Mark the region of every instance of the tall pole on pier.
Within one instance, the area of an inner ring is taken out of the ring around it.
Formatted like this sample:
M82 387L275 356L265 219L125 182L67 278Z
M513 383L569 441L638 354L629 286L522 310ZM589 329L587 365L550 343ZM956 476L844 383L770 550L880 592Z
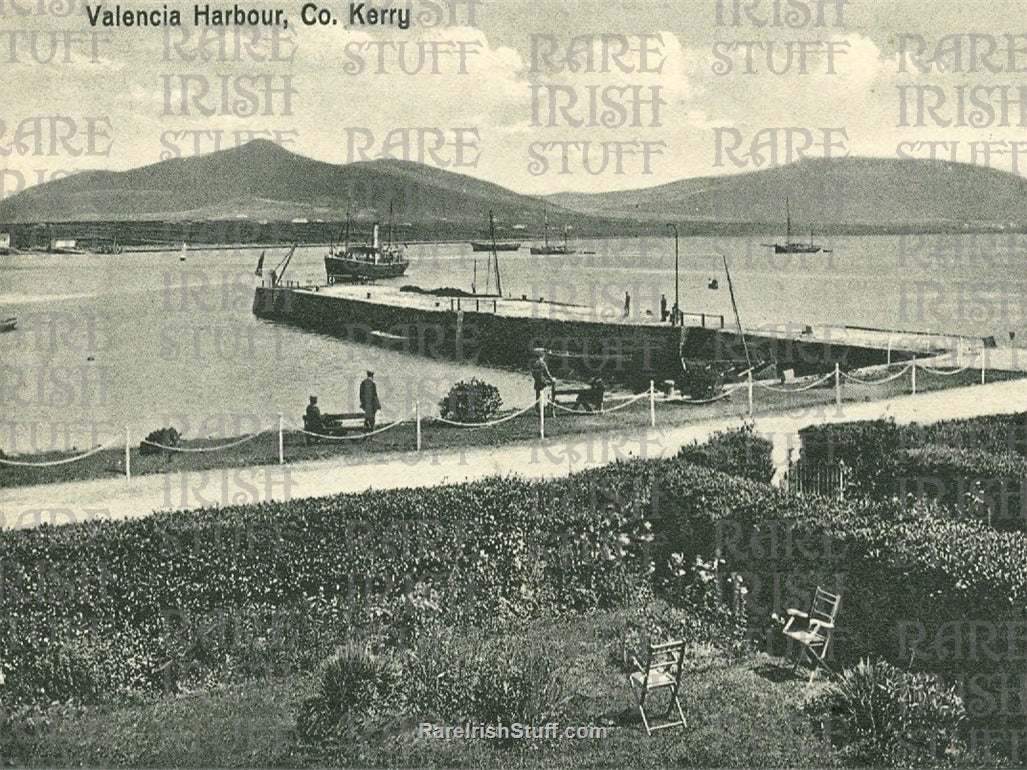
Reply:
M497 286L496 293L502 297L501 280L498 253L496 241L494 217L494 213L490 209L489 216L490 232L492 251L491 256L494 261Z
M752 369L752 364L738 310L732 283L726 259L726 255L722 254L723 263L725 268L725 272L728 282L730 297L743 347L747 365L750 370Z
M674 233L675 251L675 275L674 298L672 325L677 326L680 312L679 297L679 236L677 224L668 223L668 227L672 229Z

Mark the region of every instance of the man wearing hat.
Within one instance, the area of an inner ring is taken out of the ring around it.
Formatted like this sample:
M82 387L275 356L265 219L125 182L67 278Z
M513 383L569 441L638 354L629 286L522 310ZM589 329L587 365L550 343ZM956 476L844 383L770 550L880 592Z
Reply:
M382 408L379 400L373 371L368 369L366 378L361 382L359 392L360 406L365 415L365 429L372 432L375 429L376 413Z
M549 370L544 357L546 349L540 348L533 349L534 358L529 367L534 383L536 403L536 412L538 412L538 407L542 392L554 385L555 381Z
M317 403L317 396L311 395L304 417L304 430L313 433L321 433L323 429L322 415ZM305 435L305 442L309 443L310 437Z

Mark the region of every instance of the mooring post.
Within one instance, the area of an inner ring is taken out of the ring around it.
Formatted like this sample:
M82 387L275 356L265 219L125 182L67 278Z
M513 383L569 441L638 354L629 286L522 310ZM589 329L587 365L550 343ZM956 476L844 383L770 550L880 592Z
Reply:
M914 396L917 392L916 369L916 358L917 357L913 356L911 366L911 391Z
M840 408L841 406L841 392L840 369L839 362L836 362L834 375L835 381L835 386L836 406Z
M125 430L125 473L127 482L131 480L130 453L130 431L129 426L126 425Z
M654 380L650 380L649 396L650 418L650 423L651 427L656 427L655 398L655 387Z
M419 399L415 405L415 414L416 428L415 432L416 436L416 451L420 452L422 445L422 438L421 415Z
M754 411L754 385L752 368L748 372L747 385L748 407L748 416L752 418Z
M278 456L279 464L284 464L284 446L283 423L283 414L278 412L278 423L277 427L278 435Z
M545 391L539 392L537 404L539 411L539 435L540 439L545 439L545 404L544 397Z

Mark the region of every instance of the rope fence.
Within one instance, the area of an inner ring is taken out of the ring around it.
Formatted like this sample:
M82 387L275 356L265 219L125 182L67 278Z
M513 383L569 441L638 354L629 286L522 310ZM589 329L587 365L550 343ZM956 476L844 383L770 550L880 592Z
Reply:
M537 403L533 403L526 408L494 421L478 423L464 423L450 420L440 416L432 418L432 420L438 422L449 425L464 428L473 429L496 426L505 423L530 411L537 408Z
M824 376L812 382L800 387L791 388L777 387L764 382L756 382L755 385L770 391L789 394L808 391L820 386L834 377L833 373Z
M403 425L413 425L416 451L422 451L423 423L438 424L467 429L482 429L495 428L525 415L534 410L537 415L537 436L545 439L547 413L555 418L556 413L586 414L600 417L625 409L648 399L648 424L654 428L657 423L657 406L708 405L727 399L740 390L745 390L747 397L747 415L752 418L755 408L754 392L757 388L778 394L801 394L826 385L833 377L836 404L841 407L843 392L843 381L865 387L883 386L909 374L910 393L917 394L917 372L944 377L951 377L976 369L973 364L947 370L919 362L914 358L896 372L878 379L865 379L840 370L838 363L832 372L800 385L783 387L764 381L755 381L750 369L744 381L726 385L720 393L701 399L657 395L654 381L650 380L648 390L634 395L613 395L589 406L581 403L571 406L557 402L554 390L543 390L532 404L495 420L471 423L453 420L442 416L422 417L420 402L407 415L375 430L364 430L354 435L338 435L293 428L289 433L331 442L360 441L395 429ZM285 431L283 415L279 413L277 428L260 431L216 446L196 447L167 445L144 438L138 446L148 446L162 452L190 455L210 454L229 450L264 437L275 437L277 441L277 459L279 464L285 464ZM51 468L81 461L107 450L124 447L123 469L126 480L131 480L132 450L130 431L126 426L123 445L115 440L95 447L75 456L56 460L33 462L0 457L0 466L27 468ZM985 385L987 367L982 357L980 365L980 383ZM615 402L616 406L606 407L607 402ZM574 395L574 390L560 395Z
M305 429L298 429L298 433L322 439L338 441L353 440L360 440L386 432L400 425L411 422L407 417L393 422L380 428L370 431L366 431L353 436L348 436L342 435L336 436L327 434L312 432ZM412 416L415 412L409 412Z
M853 376L845 372L841 373L842 377L851 382L863 385L881 385L895 380L909 372L915 367L915 362L911 362L894 374L877 380L868 380Z
M102 445L98 445L92 449L74 457L51 461L39 462L28 462L5 459L0 459L0 465L19 467L35 467L39 468L59 466L79 461L94 455L106 448Z
M251 441L269 432L267 431L262 431L241 438L225 444L214 447L188 447L168 446L144 439L141 443L164 451L182 453L208 453L220 451L238 446Z

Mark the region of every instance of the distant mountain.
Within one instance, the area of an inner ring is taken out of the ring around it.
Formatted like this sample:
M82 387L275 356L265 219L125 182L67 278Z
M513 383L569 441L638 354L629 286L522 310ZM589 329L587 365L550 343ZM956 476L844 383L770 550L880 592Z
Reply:
M300 218L338 221L345 218L348 205L354 219L386 219L392 202L396 222L430 223L442 220L484 229L489 209L494 209L499 223L506 229L517 223L526 225L528 234L541 229L543 201L518 194L494 184L414 162L388 159L336 165L299 156L267 140L256 140L242 146L200 156L168 160L124 172L89 171L27 189L0 203L0 222L24 222L114 220L179 220L247 216L252 219L285 220Z
M349 205L355 221L386 220L392 201L396 225L410 221L420 232L483 233L489 209L495 210L501 236L510 237L514 223L524 225L523 238L539 237L545 201L485 181L419 163L388 159L337 165L302 157L266 140L255 140L245 145L200 156L168 160L124 172L89 171L33 187L0 202L0 223L150 220L176 221L246 217L255 220L342 220ZM573 226L573 235L660 232L668 220L690 224L681 232L784 233L785 197L790 199L794 236L843 228L933 230L1022 226L1027 222L1027 180L1014 174L969 165L931 161L850 157L812 160L743 174L687 179L646 189L598 194L567 193L547 196L552 236L557 238L565 225Z
M741 174L687 179L646 189L594 194L565 193L547 196L553 204L594 215L680 222L763 223L784 231L786 195L790 200L794 234L808 233L810 227L831 229L840 226L866 225L872 227L951 228L1020 225L1027 223L1027 179L1007 172L964 164L926 160L849 157L829 159L806 159L790 165Z

